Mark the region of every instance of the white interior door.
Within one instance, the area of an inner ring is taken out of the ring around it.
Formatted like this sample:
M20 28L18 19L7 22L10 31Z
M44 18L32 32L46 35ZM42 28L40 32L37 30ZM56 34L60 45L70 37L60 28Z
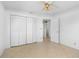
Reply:
M37 25L36 24L37 30L37 35L36 33L37 40L38 42L43 41L43 20L41 19L37 19L36 23Z
M33 36L33 32L32 34L33 26L33 18L31 17L27 17L27 43L32 43L33 39L32 40Z
M33 17L32 23L32 27L33 31L32 29L32 34L33 38L32 36L32 42L36 42L37 40L37 33L36 35L37 31L37 23L36 25L37 21L36 23L37 19Z
M27 43L30 43L43 41L43 23L42 19L37 18L33 17L27 17Z
M50 27L50 35L51 33L50 37L51 35L51 41L58 43L59 43L59 24L57 23L59 23L58 19L54 18L56 19L51 20L51 26L50 24L51 29Z
M26 44L26 18L25 17L17 16L11 16L11 46L15 46L19 45Z

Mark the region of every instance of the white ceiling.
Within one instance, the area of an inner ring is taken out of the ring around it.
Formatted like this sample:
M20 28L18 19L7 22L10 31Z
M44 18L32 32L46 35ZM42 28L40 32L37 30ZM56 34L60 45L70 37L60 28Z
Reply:
M79 2L77 1L53 1L52 7L53 7L49 12L45 12L43 9L43 1L4 1L2 2L6 10L7 9L17 11L22 12L20 11L27 12L28 12L36 14L50 15L52 15L63 12L74 9L77 7L79 7Z

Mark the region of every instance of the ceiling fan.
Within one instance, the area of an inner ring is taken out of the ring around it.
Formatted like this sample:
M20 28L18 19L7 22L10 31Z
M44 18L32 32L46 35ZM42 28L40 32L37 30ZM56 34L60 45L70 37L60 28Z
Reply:
M43 9L46 11L48 11L52 9L53 5L53 1L44 1L43 4L44 2L43 6L44 4Z

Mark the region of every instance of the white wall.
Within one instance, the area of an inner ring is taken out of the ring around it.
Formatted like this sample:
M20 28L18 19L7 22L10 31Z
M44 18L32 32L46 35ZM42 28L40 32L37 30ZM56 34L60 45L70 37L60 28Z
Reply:
M74 49L79 49L79 8L76 9L62 13L63 14L59 14L57 15L52 17L51 22L51 33L50 31L51 37L51 41L58 43L59 43L59 41L61 42L60 43L65 45L69 47L76 48ZM60 22L60 38L59 35L59 20ZM60 39L61 40L59 40L59 39Z
M67 12L61 15L60 18L60 24L61 22L60 27L60 37L61 41L60 39L61 43L62 44L63 44L67 46L72 47L78 49L79 49L79 9L74 9L76 10L72 10L69 12Z
M5 17L4 13L4 9L0 1L0 54L1 56L5 48L5 42L7 42L3 39L5 39L5 24L4 17L5 19L4 15Z
M10 46L10 17L8 12L6 10L5 13L5 29L6 27L5 34L5 38L6 36L5 43L5 48L9 48Z

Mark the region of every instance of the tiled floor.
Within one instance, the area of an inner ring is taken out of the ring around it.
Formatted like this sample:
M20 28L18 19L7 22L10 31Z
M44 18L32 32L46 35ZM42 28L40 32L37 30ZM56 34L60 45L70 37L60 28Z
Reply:
M58 58L59 57L70 57L68 58L73 57L79 57L79 50L76 50L72 48L67 47L63 45L58 44L53 42L51 42L47 39L45 39L44 42L34 43L22 46L11 48L7 49L2 56L3 57L4 57L8 58L6 57L11 58L16 58L14 57L18 58L22 57L25 58L29 57L34 58L32 57L38 58L36 57L41 58L41 57L44 58L42 57L46 58L50 57L48 58L54 57Z

